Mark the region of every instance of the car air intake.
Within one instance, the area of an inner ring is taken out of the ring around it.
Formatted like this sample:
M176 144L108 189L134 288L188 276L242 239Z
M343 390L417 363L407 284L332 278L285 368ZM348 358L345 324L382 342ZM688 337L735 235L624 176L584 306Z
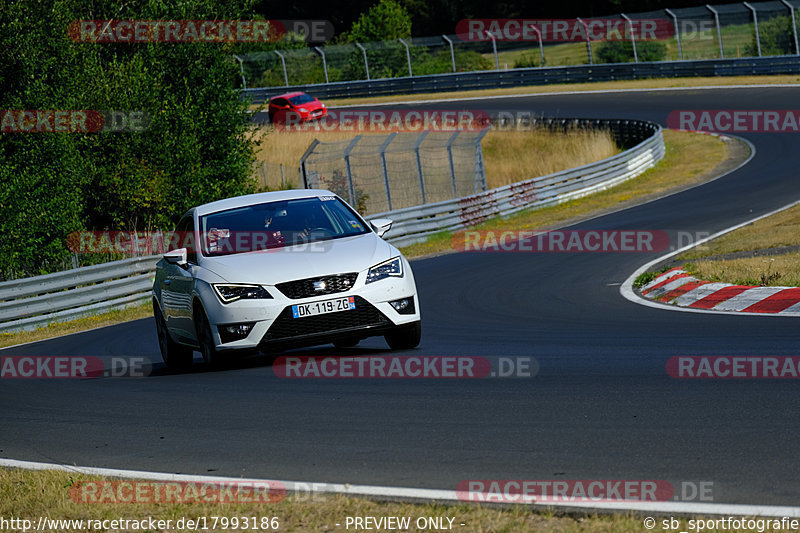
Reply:
M348 273L335 275L310 278L281 283L276 285L277 289L287 297L293 299L300 299L344 292L352 288L358 275L357 273Z

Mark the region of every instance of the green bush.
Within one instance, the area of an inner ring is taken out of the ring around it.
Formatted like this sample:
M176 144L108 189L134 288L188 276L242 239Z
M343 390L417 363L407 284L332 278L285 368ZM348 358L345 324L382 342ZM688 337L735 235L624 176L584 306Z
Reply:
M628 40L622 40L620 41L607 41L602 43L595 51L595 56L598 63L625 63L634 61L633 44ZM667 48L665 43L654 41L637 41L635 46L639 62L661 61L665 60Z
M759 23L759 33L762 55L766 56L777 55L790 55L795 53L794 37L791 17L787 15L775 17ZM754 25L753 28L751 44L746 47L745 52L747 56L758 56L758 51ZM800 22L800 11L796 11L795 16L799 24Z

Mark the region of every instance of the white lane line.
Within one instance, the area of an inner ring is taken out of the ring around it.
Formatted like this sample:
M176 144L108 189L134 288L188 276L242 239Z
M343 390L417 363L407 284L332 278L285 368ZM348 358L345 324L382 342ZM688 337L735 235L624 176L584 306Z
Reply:
M246 482L266 484L271 482L284 484L288 492L330 494L340 494L355 496L402 498L412 500L468 503L459 499L456 490L446 490L333 483L288 481L180 474L90 467L34 462L0 458L0 467L34 470L54 470L117 478L205 483ZM523 501L518 503L536 508L549 509L574 509L604 511L631 511L660 513L780 517L800 517L800 507L765 505L703 503L667 501L662 502L632 501L537 503ZM497 502L485 501L482 505L497 503L504 505L516 502Z

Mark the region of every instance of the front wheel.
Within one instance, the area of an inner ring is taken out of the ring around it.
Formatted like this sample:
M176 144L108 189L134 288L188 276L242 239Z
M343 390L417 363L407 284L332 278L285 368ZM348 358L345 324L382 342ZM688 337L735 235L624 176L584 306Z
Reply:
M201 355L207 367L212 368L219 365L219 357L214 342L211 326L203 309L199 305L195 311L195 320L197 337Z
M158 303L154 300L153 302L154 314L158 339L162 358L167 367L173 370L186 370L191 366L193 357L193 351L192 349L174 342L170 336L164 319Z
M393 331L384 335L386 341L390 348L394 350L409 349L417 347L421 339L421 323L418 321L411 324L400 326Z

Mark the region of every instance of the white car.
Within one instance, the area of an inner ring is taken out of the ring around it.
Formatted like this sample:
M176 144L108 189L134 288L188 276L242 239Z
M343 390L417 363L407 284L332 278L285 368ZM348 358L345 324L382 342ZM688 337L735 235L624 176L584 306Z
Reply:
M410 266L399 250L381 238L391 227L390 220L378 219L367 222L338 196L325 190L297 190L255 194L218 201L193 208L182 217L169 241L168 251L158 263L153 288L153 305L161 353L170 368L186 368L191 364L194 350L200 351L207 365L213 365L227 354L250 351L268 352L293 347L332 343L338 347L353 346L366 337L382 335L392 349L412 349L420 343L420 317L416 286Z

